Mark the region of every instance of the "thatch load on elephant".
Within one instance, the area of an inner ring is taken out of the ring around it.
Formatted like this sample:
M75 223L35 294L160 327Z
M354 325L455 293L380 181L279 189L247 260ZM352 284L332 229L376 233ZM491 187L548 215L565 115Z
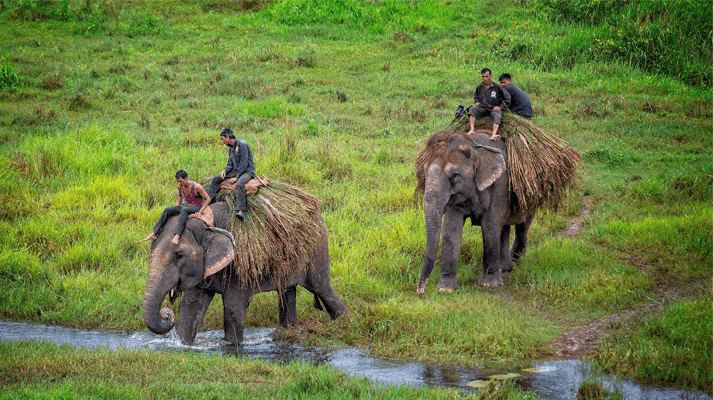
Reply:
M243 220L232 217L229 223L229 230L234 236L236 248L235 257L236 272L246 286L256 286L267 278L271 278L280 289L284 288L283 283L298 270L301 260L308 260L314 248L322 241L325 230L319 212L319 203L316 198L295 187L282 183L273 181L268 185L257 187L257 193L251 195L251 189L246 184L248 209ZM222 186L216 197L216 201L224 201L231 206L231 215L234 215L235 198L237 193L235 189Z
M581 154L565 141L555 136L529 120L508 112L503 117L499 132L507 148L507 159L508 181L510 192L516 197L514 207L526 212L535 210L542 207L556 209L565 192L577 176L577 167L581 159ZM426 140L423 149L417 154L415 172L417 179L416 190L422 192L425 188L425 175L423 166L431 163L438 154L438 148L446 145L454 134L467 134L469 129L467 116L457 118L447 127L434 134ZM475 131L491 134L493 127L493 120L488 117L476 120ZM479 144L487 146L488 142Z

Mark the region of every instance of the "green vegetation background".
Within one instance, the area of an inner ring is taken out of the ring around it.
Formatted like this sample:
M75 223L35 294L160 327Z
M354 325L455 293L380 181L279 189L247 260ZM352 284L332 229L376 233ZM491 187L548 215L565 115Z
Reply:
M143 329L140 306L149 265L148 244L140 241L175 198L174 171L185 168L196 181L220 171L227 156L216 135L227 125L252 146L259 174L300 186L319 198L329 231L333 283L351 313L334 323L312 308L305 290L299 293L299 329L279 332L286 339L321 345L361 346L380 356L472 365L519 362L553 353L547 345L572 326L629 308L653 306L626 323L609 326L610 337L594 357L607 369L647 382L713 390L712 364L713 190L712 1L496 1L238 0L145 2L0 0L0 278L0 319L130 331ZM437 294L434 281L421 299L414 292L426 242L421 199L414 194L413 158L426 137L451 121L457 104L469 104L482 67L513 74L514 82L531 96L537 124L569 142L584 155L580 182L557 212L540 213L532 229L530 250L498 290L476 287L482 252L479 227L466 227L459 265L459 292ZM277 326L275 294L257 295L246 319L247 326ZM222 307L217 300L204 321L204 329L222 329ZM590 210L576 236L563 235L571 219L586 208ZM16 352L4 345L3 355Z

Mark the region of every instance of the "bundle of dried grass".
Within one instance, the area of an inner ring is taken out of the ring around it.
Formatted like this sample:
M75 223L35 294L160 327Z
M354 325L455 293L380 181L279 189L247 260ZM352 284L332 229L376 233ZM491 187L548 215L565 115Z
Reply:
M231 189L223 189L216 195L216 199L225 201L231 206L231 217L228 230L234 235L236 246L235 264L236 272L245 285L252 287L267 279L272 279L276 284L280 293L285 287L285 283L298 269L301 261L308 259L314 249L323 239L325 228L319 213L319 203L317 199L301 190L286 184L274 181L268 186L260 187L256 195L247 197L248 209L242 222L233 216L235 203L236 191Z
M509 187L511 195L511 205L523 211L533 211L539 208L549 208L556 209L568 187L572 184L577 176L577 167L581 159L581 154L565 141L551 134L529 120L507 112L503 117L499 133L506 144L508 159ZM428 144L437 142L436 138L453 133L467 133L469 129L467 116L457 118L446 128L433 135L427 140L423 149L417 154L416 163L417 191L423 191L425 187L425 175L423 167L432 157ZM491 134L493 124L490 117L476 120L476 131Z

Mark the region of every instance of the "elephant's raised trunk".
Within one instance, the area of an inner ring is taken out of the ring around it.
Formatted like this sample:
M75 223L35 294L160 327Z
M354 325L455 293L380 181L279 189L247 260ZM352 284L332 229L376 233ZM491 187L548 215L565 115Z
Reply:
M424 209L427 239L427 243L426 252L417 287L417 293L420 295L424 294L426 286L434 267L440 242L442 221L445 207L450 197L450 189L440 165L433 163L426 172L426 183L424 197Z
M164 263L156 257L154 257L148 279L143 300L142 311L144 321L148 329L154 333L159 334L164 334L169 332L175 326L175 318L171 309L160 309L163 301L171 288L175 287L178 281L178 276L168 276L170 274Z

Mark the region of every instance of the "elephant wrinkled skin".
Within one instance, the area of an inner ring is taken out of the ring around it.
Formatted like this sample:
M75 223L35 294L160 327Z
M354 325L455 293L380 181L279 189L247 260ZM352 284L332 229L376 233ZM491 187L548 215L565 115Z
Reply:
M437 286L438 290L449 291L457 289L457 262L460 251L464 223L469 217L472 224L481 226L484 250L482 268L478 283L484 286L498 286L502 284L501 270L511 272L512 266L526 250L528 232L535 213L526 214L515 209L509 197L507 162L507 151L503 141L491 141L488 134L477 133L470 137L465 134L455 134L442 149L443 153L432 162L423 164L425 176L424 209L427 235L427 248L417 287L417 294L423 294L433 269L438 251L442 227L442 248L441 277ZM509 248L510 225L515 225L515 238L512 249ZM430 141L438 139L435 135Z
M248 287L240 282L233 265L234 251L241 251L234 247L232 236L226 231L230 210L226 203L220 202L210 206L215 218L215 228L208 228L205 223L195 218L189 219L178 245L170 243L178 220L176 216L168 220L158 237L151 245L152 260L142 307L144 322L153 333L162 334L169 332L174 326L172 312L161 312L160 308L165 297L173 289L183 293L175 330L185 343L192 344L204 319L205 313L215 294L223 295L225 340L238 345L243 339L245 312L254 294L267 291L277 290L275 283L267 277L256 287ZM315 307L321 309L320 301L333 320L346 312L346 307L334 290L331 284L329 261L328 240L325 226L324 239L314 250L310 259L301 261L297 272L288 281L280 295L278 307L280 326L296 325L296 285L300 285L315 294Z

